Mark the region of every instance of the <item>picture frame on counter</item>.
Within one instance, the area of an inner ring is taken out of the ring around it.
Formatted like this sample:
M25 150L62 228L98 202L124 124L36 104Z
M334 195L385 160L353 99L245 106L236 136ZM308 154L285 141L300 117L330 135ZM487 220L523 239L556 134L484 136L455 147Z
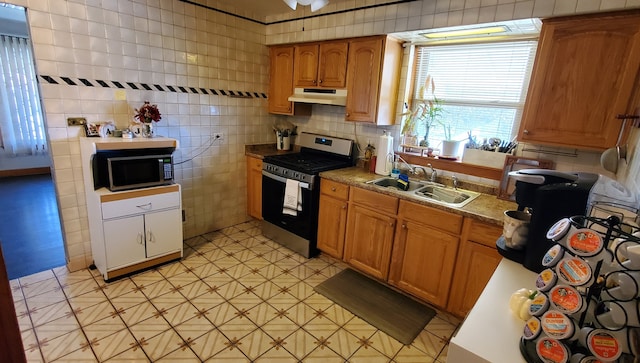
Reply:
M111 122L101 122L87 123L83 125L85 129L86 137L106 137L111 136L115 130L115 125Z
M84 125L85 129L86 137L98 137L100 136L99 131L99 124L95 123L87 123Z

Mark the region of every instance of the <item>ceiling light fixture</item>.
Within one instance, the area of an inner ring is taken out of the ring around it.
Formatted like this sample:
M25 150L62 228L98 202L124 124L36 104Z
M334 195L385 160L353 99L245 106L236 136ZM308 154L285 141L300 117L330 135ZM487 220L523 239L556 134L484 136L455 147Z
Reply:
M490 26L492 27L487 27L447 31L427 33L422 34L425 38L433 39L452 38L492 34L508 32L509 28L505 26Z
M297 4L298 4L305 6L311 5L311 11L314 12L320 9L328 4L330 2L327 0L283 0L291 9L296 10Z

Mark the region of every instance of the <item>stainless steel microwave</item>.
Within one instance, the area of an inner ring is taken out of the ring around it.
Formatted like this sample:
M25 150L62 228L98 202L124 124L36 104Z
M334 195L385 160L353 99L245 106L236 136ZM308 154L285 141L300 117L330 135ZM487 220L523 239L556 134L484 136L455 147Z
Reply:
M94 156L92 162L94 178L94 189L105 187L112 191L116 191L172 184L174 181L174 173L172 153L173 148L163 149L123 150L101 152L97 152Z

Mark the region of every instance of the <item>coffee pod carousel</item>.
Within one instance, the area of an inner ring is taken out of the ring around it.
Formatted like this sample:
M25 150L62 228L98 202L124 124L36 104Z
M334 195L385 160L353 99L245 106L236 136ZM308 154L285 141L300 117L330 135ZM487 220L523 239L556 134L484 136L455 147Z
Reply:
M622 223L618 217L603 218L575 216L561 219L548 230L547 238L555 243L543 257L542 264L545 268L536 279L536 290L514 292L510 304L514 314L524 321L523 335L520 341L520 350L523 357L528 363L561 363L640 362L640 228L636 225Z

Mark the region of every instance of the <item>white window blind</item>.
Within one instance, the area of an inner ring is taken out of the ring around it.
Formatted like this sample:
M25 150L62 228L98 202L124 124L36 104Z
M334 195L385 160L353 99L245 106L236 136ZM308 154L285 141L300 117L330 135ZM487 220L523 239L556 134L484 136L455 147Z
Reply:
M449 45L435 46L420 46L416 48L416 68L414 77L413 106L419 102L420 87L424 85L428 76L432 76L435 86L433 94L429 92L424 95L428 99L434 96L442 102L443 111L440 120L445 123L451 125L451 137L455 140L466 140L469 132L481 143L486 138L497 137L503 140L511 140L517 132L527 91L529 79L537 45L535 40L477 44ZM430 145L436 148L444 136L444 127L436 123L428 132ZM418 125L417 131L420 141L427 132L423 123Z
M4 150L5 155L15 156L20 155L33 155L46 152L46 140L43 115L42 113L30 43L28 39L0 34L0 145Z

